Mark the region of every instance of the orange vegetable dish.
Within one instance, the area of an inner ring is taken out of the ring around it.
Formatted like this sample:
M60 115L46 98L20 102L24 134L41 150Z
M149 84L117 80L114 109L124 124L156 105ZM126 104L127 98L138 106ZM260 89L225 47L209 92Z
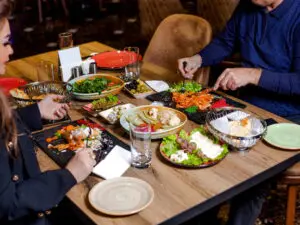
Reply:
M195 93L189 92L182 93L178 92L173 92L172 100L175 102L176 102L176 107L179 108L187 108L192 106L196 106L200 109L198 110L204 110L211 106L212 101L214 96L208 93L212 90L210 89L206 89L206 90L199 92Z
M60 144L53 146L54 145L47 146L50 148L56 149L60 151L61 151L65 149L70 149L68 150L74 151L80 148L84 147L84 138L86 138L87 137L83 134L79 133L76 135L75 136L73 132L79 129L80 127L78 126L68 125L57 131L57 135L61 135L67 142L67 144ZM50 137L46 139L46 142L49 143L59 138L58 136L53 136L55 137Z

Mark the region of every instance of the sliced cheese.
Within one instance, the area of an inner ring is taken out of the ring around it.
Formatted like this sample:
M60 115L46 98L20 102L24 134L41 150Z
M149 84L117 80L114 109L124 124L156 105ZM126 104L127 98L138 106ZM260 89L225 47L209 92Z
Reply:
M213 141L206 136L202 135L200 132L195 132L195 133L191 135L191 139L190 141L191 143L195 143L197 147L197 149L201 149L201 152L207 157L211 159L215 159L216 158L222 153L223 149L220 145L214 144Z

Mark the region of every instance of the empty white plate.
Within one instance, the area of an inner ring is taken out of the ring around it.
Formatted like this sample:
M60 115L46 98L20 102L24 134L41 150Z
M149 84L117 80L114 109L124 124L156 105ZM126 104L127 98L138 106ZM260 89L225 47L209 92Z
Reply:
M136 178L130 177L120 177L100 182L93 187L89 193L88 199L92 206L96 209L101 212L109 215L120 216L133 214L138 212L146 208L153 200L154 196L154 192L151 186L146 182L142 180Z

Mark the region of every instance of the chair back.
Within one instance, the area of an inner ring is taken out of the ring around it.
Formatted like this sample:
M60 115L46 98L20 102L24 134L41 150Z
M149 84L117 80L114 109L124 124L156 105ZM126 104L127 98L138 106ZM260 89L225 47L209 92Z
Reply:
M178 72L178 67L177 60L180 58L192 56L205 47L211 40L212 34L212 30L210 25L207 21L200 17L192 15L180 14L174 14L164 19L157 28L148 46L144 55L144 62L150 62L166 69L170 71L168 78L168 81L172 82L176 82L184 78ZM200 68L194 76L194 79L204 84L207 84L209 77L209 68Z

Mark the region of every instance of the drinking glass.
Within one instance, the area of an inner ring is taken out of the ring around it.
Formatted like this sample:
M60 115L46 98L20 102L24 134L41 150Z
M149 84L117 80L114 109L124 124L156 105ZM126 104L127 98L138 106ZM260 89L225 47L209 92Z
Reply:
M37 65L36 69L37 73L37 81L55 81L56 79L56 69L55 65L51 62L47 61L40 61Z
M152 157L151 146L151 126L150 124L146 124L142 127L138 127L131 123L129 123L130 131L130 138L131 144L130 142L131 156L131 165L136 168L146 168L150 166Z
M62 49L73 47L73 39L72 35L73 36L71 32L63 32L65 33L61 33L58 35L59 41L58 39L59 44L59 48Z
M124 77L126 81L129 81L136 80L139 78L140 74L140 69L139 52L139 48L137 47L125 47L124 50L124 60L126 64L125 69L125 75Z

